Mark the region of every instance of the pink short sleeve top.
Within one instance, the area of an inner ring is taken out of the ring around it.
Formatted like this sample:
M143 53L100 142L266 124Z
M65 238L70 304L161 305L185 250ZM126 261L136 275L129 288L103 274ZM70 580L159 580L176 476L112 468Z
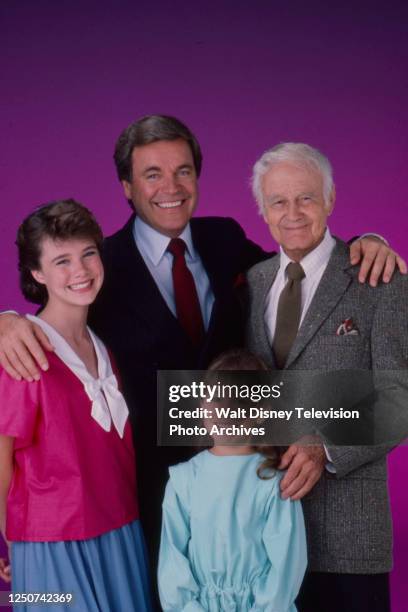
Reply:
M126 422L122 439L114 426L107 432L91 415L91 403L80 380L55 353L48 353L50 369L43 373L39 382L20 382L13 380L0 367L0 433L14 437L14 473L8 497L6 535L10 541L46 541L75 540L91 538L120 527L138 518L135 461L130 424Z

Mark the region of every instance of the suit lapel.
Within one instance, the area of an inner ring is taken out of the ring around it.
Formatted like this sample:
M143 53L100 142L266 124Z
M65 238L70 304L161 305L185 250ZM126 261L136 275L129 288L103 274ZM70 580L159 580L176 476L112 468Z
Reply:
M133 233L134 215L120 232L120 238L118 242L120 248L118 269L124 269L129 291L129 297L132 302L129 306L138 317L144 319L151 325L152 321L160 321L160 329L171 327L184 337L186 341L191 342L177 319L170 310L148 269L135 243ZM215 252L208 230L200 224L200 220L192 219L190 223L194 246L199 254L210 281L211 288L214 294L215 300L212 311L205 344L209 345L212 332L216 327L219 308L224 293L232 284L222 263L219 259L219 253Z
M115 274L120 285L126 282L128 307L139 318L143 318L150 327L153 323L156 328L159 321L160 327L169 325L181 328L176 318L170 310L147 267L142 256L135 243L133 232L134 215L123 228L117 241L120 248L117 253L117 260L115 268ZM123 274L123 280L119 278Z
M224 270L219 252L215 252L211 238L208 233L199 223L200 219L192 219L190 223L192 238L194 246L198 253L209 279L211 288L216 301L225 289L225 279Z
M336 240L336 244L326 269L318 286L315 294L290 351L285 367L289 368L316 334L334 309L344 294L350 284L352 279L348 272L351 266L349 259L349 253L347 245L340 241Z
M251 316L254 322L253 329L262 331L257 335L257 345L259 354L263 355L267 363L270 363L273 368L277 368L275 357L273 350L269 343L268 336L268 331L265 322L265 305L268 294L274 282L280 266L280 254L266 261L261 270L255 288L255 298L252 302L251 307Z
M210 317L208 329L206 334L205 345L208 345L213 331L217 326L217 319L220 309L220 304L222 300L222 296L226 289L231 287L231 279L228 279L220 258L220 253L214 250L211 238L200 224L200 219L191 219L190 224L192 234L193 244L199 255L204 268L208 276L211 288L214 295L214 302Z

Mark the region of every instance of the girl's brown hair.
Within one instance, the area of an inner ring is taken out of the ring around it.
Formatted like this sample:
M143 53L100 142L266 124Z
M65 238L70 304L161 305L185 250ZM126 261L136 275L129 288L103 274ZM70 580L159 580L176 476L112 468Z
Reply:
M246 349L233 349L223 353L213 360L208 369L209 372L234 370L239 371L263 371L267 372L269 369L263 360ZM264 457L264 461L258 466L257 471L258 477L265 480L272 478L279 464L284 448L279 446L265 445L254 445L253 449Z
M18 230L16 242L18 249L18 267L20 275L20 287L24 296L29 301L44 306L49 298L46 287L35 280L31 274L32 270L40 270L40 263L42 242L45 237L54 240L65 240L73 238L89 238L93 240L100 251L103 239L102 230L92 214L86 207L72 199L52 202L39 207L22 222Z

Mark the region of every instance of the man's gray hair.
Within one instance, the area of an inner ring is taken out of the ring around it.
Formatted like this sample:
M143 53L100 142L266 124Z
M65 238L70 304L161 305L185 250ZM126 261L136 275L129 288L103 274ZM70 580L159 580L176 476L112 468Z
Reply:
M319 172L323 179L323 193L325 205L329 207L330 198L334 184L332 167L327 157L315 148L303 143L281 143L264 152L260 159L254 164L251 180L252 193L258 205L260 214L264 215L264 204L261 183L263 175L267 173L273 166L283 162L289 162L298 165L311 167Z

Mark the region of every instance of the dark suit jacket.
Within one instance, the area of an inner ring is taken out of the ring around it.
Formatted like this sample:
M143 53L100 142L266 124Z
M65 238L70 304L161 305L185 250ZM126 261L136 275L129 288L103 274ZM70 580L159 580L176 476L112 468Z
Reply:
M185 459L192 453L186 448L157 447L156 386L156 372L160 369L203 369L223 350L243 344L243 317L234 286L240 274L268 255L259 247L247 239L241 227L233 219L212 217L191 219L192 239L208 275L215 298L211 319L204 343L198 351L194 349L187 335L169 309L136 247L132 231L134 216L120 231L105 240L103 254L105 269L105 283L90 313L90 325L113 352L120 370L124 393L128 402L134 433L137 460L141 513L148 539L158 538L160 507L169 465Z

